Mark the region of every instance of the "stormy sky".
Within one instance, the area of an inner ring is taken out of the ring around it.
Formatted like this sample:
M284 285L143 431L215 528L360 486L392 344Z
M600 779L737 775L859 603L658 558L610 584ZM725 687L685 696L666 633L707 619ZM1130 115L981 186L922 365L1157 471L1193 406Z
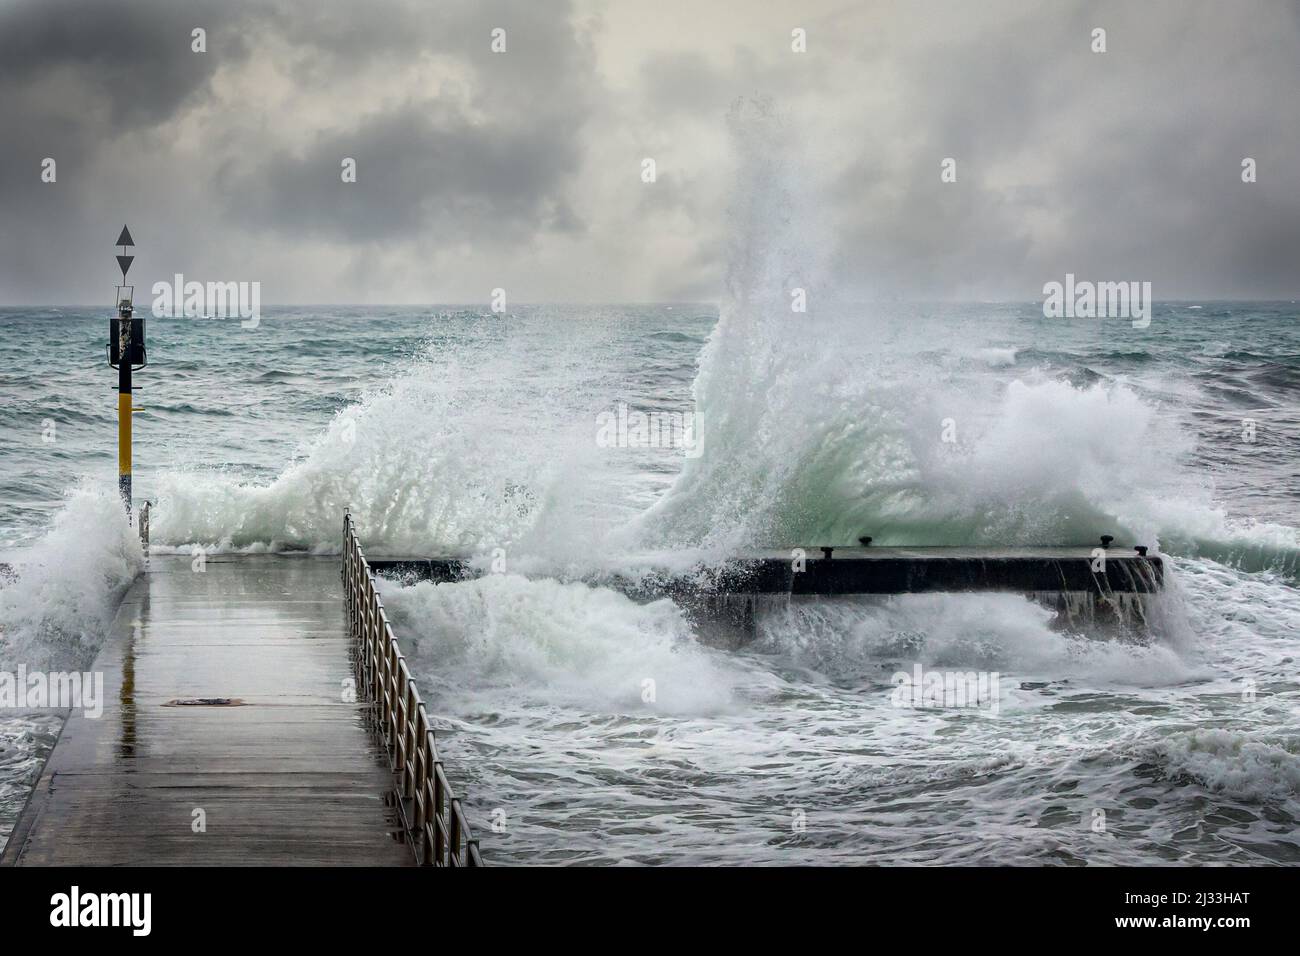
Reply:
M190 280L261 281L264 303L478 303L503 286L514 302L717 300L731 259L788 228L785 244L804 245L842 296L935 299L1040 299L1043 282L1064 277L1152 281L1155 299L1300 297L1300 0L1145 0L1031 3L1026 0L652 0L0 0L0 304L112 303L114 238L125 221L139 243L131 276L139 288L181 272ZM1242 183L1242 158L1256 160L1258 182ZM957 182L941 183L941 161L956 159ZM356 159L357 182L341 181L343 158ZM193 28L206 30L206 53L192 51ZM806 53L791 50L793 29L806 30ZM1092 52L1095 27L1106 29L1106 53ZM41 182L44 159L56 160L56 182ZM491 51L493 29L505 29L506 52ZM644 158L655 159L657 181L642 182ZM746 128L755 103L769 121Z

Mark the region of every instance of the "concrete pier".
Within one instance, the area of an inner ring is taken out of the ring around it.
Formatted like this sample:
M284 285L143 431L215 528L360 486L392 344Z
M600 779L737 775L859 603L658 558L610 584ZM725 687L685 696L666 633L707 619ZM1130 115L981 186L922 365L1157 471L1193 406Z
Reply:
M834 548L827 557L823 548L803 548L802 563L790 549L749 552L719 565L701 565L687 571L667 570L648 559L643 572L591 576L589 583L607 585L639 595L778 594L797 596L879 595L947 591L1010 591L1026 593L1151 593L1162 587L1164 565L1160 555L1141 555L1131 549L1106 549L1100 570L1093 570L1097 558L1092 548L1001 548L929 547L907 548L861 547ZM370 558L371 569L382 575L419 580L455 581L476 575L470 560L459 557L398 557Z
M703 641L728 649L743 646L756 636L756 615L763 609L791 600L936 592L1002 591L1019 593L1064 612L1066 619L1091 627L1095 624L1142 628L1145 624L1144 598L1164 585L1163 558L1124 548L1107 548L1102 562L1094 548L847 547L828 549L811 548L749 552L722 563L670 569L648 558L642 567L584 577L584 583L614 588L641 602L668 596L681 605L695 623ZM480 572L469 559L457 557L390 557L369 559L373 572L398 579L446 582L468 579Z
M6 865L413 865L413 858L390 798L394 778L363 722L364 705L345 691L354 674L341 589L339 559L277 556L208 558L204 572L192 570L190 557L153 556L151 569L131 586L93 669L103 673L106 702L99 719L75 711L69 718L0 860Z

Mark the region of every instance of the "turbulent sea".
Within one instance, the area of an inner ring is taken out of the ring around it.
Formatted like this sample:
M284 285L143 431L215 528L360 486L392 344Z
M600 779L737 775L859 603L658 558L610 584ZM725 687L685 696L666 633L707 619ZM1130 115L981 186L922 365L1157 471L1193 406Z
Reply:
M343 508L351 507L370 552L500 555L505 572L457 584L385 585L385 600L439 722L441 745L492 863L1294 864L1300 862L1300 307L1293 303L1162 303L1144 330L1124 320L1044 319L1040 303L884 306L820 305L798 315L754 275L721 306L596 307L267 309L257 329L220 319L149 319L149 367L137 375L135 498L154 502L154 548L338 552ZM0 558L19 570L0 587L0 669L87 667L142 557L115 499L115 381L104 360L107 320L100 309L0 309L9 356L0 375ZM773 606L759 615L757 640L740 651L710 647L671 600L642 604L579 580L654 552L714 562L745 548L846 545L869 533L877 544L1092 544L1105 532L1170 554L1171 580L1149 641L1110 639L1016 594L922 595ZM59 727L57 715L0 710L0 842L11 827ZM922 667L999 673L997 710L895 707L892 674ZM700 454L671 447L601 447L598 418L622 403L635 410L697 414Z

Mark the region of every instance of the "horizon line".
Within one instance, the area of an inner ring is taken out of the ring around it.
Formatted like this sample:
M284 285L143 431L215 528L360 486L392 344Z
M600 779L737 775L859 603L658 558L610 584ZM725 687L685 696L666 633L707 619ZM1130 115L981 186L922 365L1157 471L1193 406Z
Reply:
M262 309L345 308L401 308L410 309L433 308L466 309L491 308L485 300L472 302L292 302L262 303ZM717 300L618 300L584 301L536 300L517 302L506 310L520 307L622 307L637 306L706 307L717 308L721 303ZM967 299L951 298L926 299L922 298L856 299L839 300L843 305L1041 305L1042 298L971 298ZM1240 298L1170 298L1154 300L1154 304L1208 303L1213 304L1239 303L1248 304L1300 304L1300 293L1296 297ZM112 312L112 304L89 302L28 302L24 303L0 303L0 309L82 309L103 308ZM167 318L200 318L204 316L167 316Z

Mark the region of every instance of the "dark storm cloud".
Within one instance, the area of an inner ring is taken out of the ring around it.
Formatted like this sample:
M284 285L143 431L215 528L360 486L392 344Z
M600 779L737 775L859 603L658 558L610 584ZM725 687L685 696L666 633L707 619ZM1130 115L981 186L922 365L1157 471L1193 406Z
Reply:
M79 80L93 86L97 97L84 117L86 133L125 132L169 118L183 102L203 88L215 69L215 59L192 55L191 30L203 24L213 42L222 42L223 27L246 9L238 0L197 0L185 3L160 0L86 2L82 0L20 0L0 8L0 88L8 102L27 91L37 93L36 105L54 106L39 99L43 81L55 79L60 71L72 71ZM224 38L227 51L236 56L242 51L239 35ZM34 111L25 117L28 121L40 119Z
M1043 283L1069 272L1100 279L1151 279L1157 297L1295 297L1300 246L1300 131L1292 102L1300 81L1300 1L1288 0L1021 3L1011 0L846 4L828 0L749 0L730 4L554 2L511 0L18 0L0 5L0 215L0 302L100 301L113 277L110 240L127 220L141 241L138 283L179 271L278 277L269 299L407 301L434 294L478 295L502 273L555 299L678 298L717 294L737 245L735 210L772 197L735 195L746 163L780 142L728 138L726 116L737 99L769 100L790 119L783 133L803 149L780 172L838 291L926 297L1038 297ZM789 51L792 25L808 27L808 53ZM657 183L639 182L643 156L659 158ZM1108 53L1088 50L1093 26L1108 29ZM1259 183L1240 182L1240 160L1258 160ZM940 183L939 161L957 159L958 183ZM490 30L507 29L508 54L489 51ZM207 29L209 53L191 53L190 30ZM58 160L58 184L40 182L42 158ZM342 158L358 161L358 183L340 181ZM754 219L784 229L780 214Z
M33 0L5 8L0 26L0 122L17 134L15 148L0 151L0 199L8 216L26 226L0 235L0 300L66 299L53 289L68 286L68 264L89 240L102 245L108 221L129 217L154 235L166 235L207 205L221 214L220 228L190 227L171 241L191 250L190 263L208 261L202 250L228 246L242 234L355 241L396 240L443 230L451 242L486 235L498 246L525 245L540 233L573 234L583 224L564 194L582 154L578 138L593 96L592 55L577 42L566 2L522 5L497 1L346 3ZM156 131L205 107L217 70L264 70L270 62L295 82L303 106L332 105L329 130L296 137L277 128L240 126L236 114L197 159L213 164L209 171L177 161L156 181L122 183L113 160L179 154ZM361 73L397 71L422 58L450 63L446 89L410 89L400 98L369 99ZM491 29L507 28L508 55L493 55L488 47ZM58 183L43 185L38 177L45 156L58 162ZM356 184L341 183L340 160L356 158L360 173ZM208 53L191 51L191 29L207 29ZM97 207L116 201L127 210L100 215Z
M115 183L95 175L101 159L118 150L130 150L132 141L202 97L215 69L215 60L191 52L191 29L203 23L212 42L224 42L230 59L245 55L235 24L243 4L213 0L181 4L165 0L85 2L81 0L21 0L0 7L0 129L6 130L6 146L0 150L0 204L7 226L0 235L0 301L69 301L67 266L95 229L108 229L90 210ZM56 162L57 182L41 182L42 162L48 157Z
M256 223L286 234L318 234L366 241L403 238L429 229L444 230L449 242L477 236L531 238L535 230L571 231L580 228L562 193L579 157L570 128L550 123L483 127L454 112L432 110L426 106L408 106L367 119L357 127L316 140L301 157L281 152L257 168L221 184L226 194L236 197L228 214L245 225ZM357 182L343 184L341 163L344 157L357 161Z
M908 74L899 99L915 105L905 124L913 162L884 169L869 147L836 184L834 205L841 209L838 249L846 274L877 276L876 289L924 295L953 288L1036 298L1043 283L1071 271L1082 276L1153 280L1158 297L1295 296L1300 243L1300 140L1288 91L1300 88L1300 4L1157 2L1147 4L1079 4L1001 24L995 20L965 43L951 43L921 71ZM946 156L958 159L958 184L940 184L939 161ZM1240 162L1248 155L1259 162L1259 183L1242 184ZM1106 27L1108 52L1095 55L1088 45L1093 26ZM1035 236L1032 224L1051 223L1050 237Z
M412 98L389 108L352 117L346 128L271 152L250 168L225 171L219 186L230 199L230 219L285 233L365 240L401 239L430 230L454 242L486 235L499 245L527 243L540 233L580 231L582 225L565 196L581 161L579 135L591 109L592 58L576 39L563 3L527 5L482 2L442 6L435 21L419 6L394 8L394 16L376 27L374 9L357 7L350 16L315 22L293 38L318 47L310 72L345 86L354 68L375 57L397 65L418 35L420 53L445 56L464 71L465 103L451 98ZM493 54L488 43L492 28L506 29L507 54ZM357 182L344 184L340 174L344 157L357 161Z
M199 23L207 24L211 42L217 43L242 6L220 0L180 4L164 0L88 3L83 0L22 0L0 8L0 121L7 132L5 149L0 150L0 196L13 203L34 196L41 160L51 156L68 175L59 178L74 189L82 182L75 173L87 169L97 153L118 148L125 138L170 119L184 105L200 98L214 71L216 59L191 52L191 30ZM232 28L226 42L227 57L236 58L245 54L238 32Z

